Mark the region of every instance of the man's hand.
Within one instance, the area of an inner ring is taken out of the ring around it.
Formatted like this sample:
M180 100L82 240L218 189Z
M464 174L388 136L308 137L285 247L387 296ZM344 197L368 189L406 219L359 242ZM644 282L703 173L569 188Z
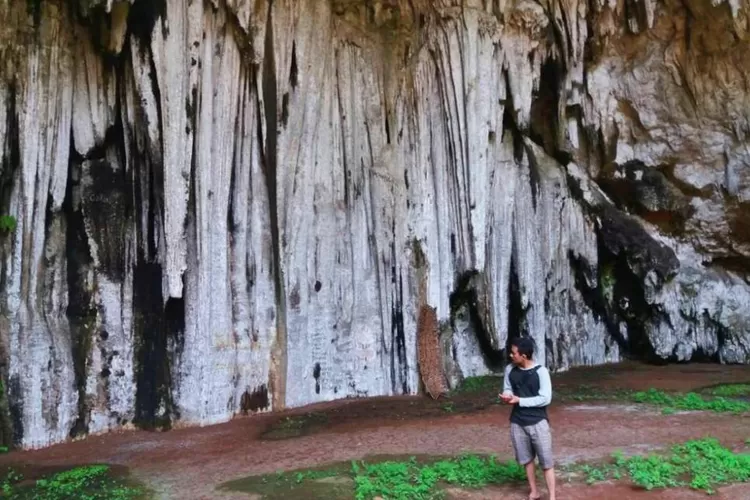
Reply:
M500 400L507 404L516 404L519 402L519 398L511 393L503 393L499 395Z

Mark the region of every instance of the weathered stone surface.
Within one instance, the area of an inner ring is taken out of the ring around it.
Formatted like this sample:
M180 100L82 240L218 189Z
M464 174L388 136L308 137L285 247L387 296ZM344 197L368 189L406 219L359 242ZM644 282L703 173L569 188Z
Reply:
M721 2L658 0L631 2L440 0L84 0L0 1L0 210L18 220L16 232L0 235L0 377L6 392L0 399L0 422L10 422L14 443L32 449L77 436L128 426L206 425L240 414L347 397L415 393L420 387L417 321L420 309L433 309L437 323L427 345L441 347L447 383L501 368L509 336L523 334L535 338L540 356L552 370L611 362L630 356L750 363L750 148L750 25L748 0Z

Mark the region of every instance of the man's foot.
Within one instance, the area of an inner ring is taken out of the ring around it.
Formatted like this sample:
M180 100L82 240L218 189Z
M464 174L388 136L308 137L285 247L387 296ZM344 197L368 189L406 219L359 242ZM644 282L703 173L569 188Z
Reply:
M541 495L537 494L529 494L528 499L529 500L539 500L541 499Z

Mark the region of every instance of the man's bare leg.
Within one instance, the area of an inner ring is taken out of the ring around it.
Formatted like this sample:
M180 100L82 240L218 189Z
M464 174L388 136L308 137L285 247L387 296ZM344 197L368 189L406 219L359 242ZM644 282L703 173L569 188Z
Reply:
M538 492L536 483L535 470L535 464L533 459L529 463L525 464L525 468L528 482L530 487L529 499L534 500L541 498Z
M555 477L555 471L553 467L544 470L544 474L545 480L549 493L549 500L556 500L556 493L555 488L556 490Z

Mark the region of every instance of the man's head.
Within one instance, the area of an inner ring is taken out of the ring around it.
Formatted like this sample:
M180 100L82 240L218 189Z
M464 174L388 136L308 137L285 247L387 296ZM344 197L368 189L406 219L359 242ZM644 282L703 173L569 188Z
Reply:
M528 361L531 361L533 357L535 344L531 338L527 337L519 337L510 341L510 350L509 354L511 362L516 365L520 365L524 364Z

